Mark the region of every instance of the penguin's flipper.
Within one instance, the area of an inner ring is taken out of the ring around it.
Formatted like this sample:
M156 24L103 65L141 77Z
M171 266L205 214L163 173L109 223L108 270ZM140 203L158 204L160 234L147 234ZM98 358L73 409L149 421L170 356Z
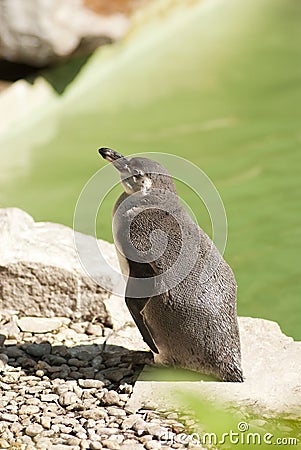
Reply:
M125 300L128 308L141 334L144 340L153 352L158 354L159 352L156 346L149 330L144 320L142 312L143 309L146 305L150 298L136 298L126 297Z

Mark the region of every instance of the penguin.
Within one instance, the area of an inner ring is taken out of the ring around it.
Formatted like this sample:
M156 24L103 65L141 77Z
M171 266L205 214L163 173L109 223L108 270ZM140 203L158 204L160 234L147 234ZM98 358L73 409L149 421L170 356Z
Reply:
M138 157L128 158L109 148L99 148L99 153L107 161L113 164L119 172L124 191L118 199L113 210L113 235L120 266L127 279L125 298L126 304L144 340L154 354L155 363L185 369L212 376L224 382L243 382L240 341L236 305L237 286L233 272L209 237L192 219L180 203L172 177L166 169L157 162L147 158Z

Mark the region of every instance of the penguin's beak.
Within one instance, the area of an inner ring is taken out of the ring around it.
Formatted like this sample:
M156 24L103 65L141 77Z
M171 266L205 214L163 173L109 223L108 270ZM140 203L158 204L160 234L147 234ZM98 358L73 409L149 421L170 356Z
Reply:
M113 164L117 170L121 172L130 170L129 169L129 160L121 154L109 148L100 148L98 151L101 156L109 162L113 163Z

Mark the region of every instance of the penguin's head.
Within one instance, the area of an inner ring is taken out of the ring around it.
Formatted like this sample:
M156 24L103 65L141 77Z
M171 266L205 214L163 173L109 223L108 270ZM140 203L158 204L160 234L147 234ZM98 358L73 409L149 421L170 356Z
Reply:
M100 148L98 151L102 157L113 164L120 173L121 179L125 192L129 195L138 192L140 192L145 195L152 189L161 189L176 192L176 190L171 176L165 168L155 161L148 159L149 158L136 157L129 159L114 150L107 148Z

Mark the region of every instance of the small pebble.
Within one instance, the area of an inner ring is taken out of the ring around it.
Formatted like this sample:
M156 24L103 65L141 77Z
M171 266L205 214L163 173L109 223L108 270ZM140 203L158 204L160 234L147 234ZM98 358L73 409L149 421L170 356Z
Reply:
M78 382L79 386L83 388L95 388L100 389L104 387L104 382L99 380L91 379L79 379ZM118 395L118 399L119 401L119 397Z
M123 421L121 425L121 429L126 430L132 428L135 422L141 418L141 416L137 414L132 414L123 420Z
M40 400L43 402L50 402L57 401L59 398L60 397L56 394L43 394L40 396Z
M172 412L168 414L167 417L169 419L173 419L177 420L178 418L178 414L176 412Z
M41 419L41 425L46 429L50 429L51 427L51 418L48 416L42 416Z
M63 357L59 355L48 355L45 359L50 365L55 366L60 366L66 363L66 359Z
M80 443L80 449L83 450L89 449L90 446L88 440L86 439L82 439Z
M6 347L6 353L9 358L13 358L15 359L19 357L21 357L25 355L25 352L21 349L19 347L12 345L14 346L10 346Z
M51 346L50 343L46 343L40 344L33 343L25 346L25 351L32 356L39 358L46 355L50 354L51 350Z
M138 435L143 434L146 430L147 425L145 421L143 419L139 419L135 421L132 427L133 430L137 431Z
M120 448L120 446L118 442L114 440L105 439L101 441L103 446L104 447L111 450L119 450Z
M111 381L115 382L116 383L120 382L122 379L123 378L131 373L131 371L127 369L111 369L111 368L104 371L103 372L104 376Z
M76 437L71 437L67 440L67 444L70 446L76 446L80 444L80 439Z
M86 361L86 362L91 361L94 357L95 355L93 353L86 350L82 350L77 353L77 357L79 360Z
M139 444L136 440L132 439L126 439L123 443L121 447L119 448L122 450L143 450L146 448L141 444Z
M105 427L98 427L96 431L97 431L97 434L103 436L101 435L108 436L116 434L116 429Z
M103 326L101 325L89 323L86 329L86 332L88 335L101 336L103 335Z
M31 424L27 426L25 431L28 436L33 437L43 432L43 428L40 424L34 423L36 424Z
M102 398L102 402L107 405L114 405L119 404L119 396L117 392L113 390L111 390L104 394L104 395Z
M16 422L18 420L18 416L15 414L3 413L1 414L0 415L0 420L6 421L9 422Z
M93 450L101 450L103 447L102 443L101 443L98 441L92 441L90 444L90 449Z
M77 380L81 378L81 374L77 373L79 372L71 371L69 375L72 379Z
M165 428L164 428L158 424L154 423L148 423L146 426L147 433L159 438L169 431Z
M107 413L103 408L99 407L98 408L86 410L87 411L83 411L82 416L86 419L93 419L98 420L103 419L107 417Z
M19 411L19 414L22 415L34 415L38 413L39 413L40 409L38 406L34 405L22 405Z
M72 368L78 368L82 367L86 364L85 362L80 360L77 358L70 358L68 361L68 365Z
M147 443L146 441L145 448L148 450L156 450L161 449L161 443L160 441L150 440Z
M70 328L75 331L75 332L80 334L85 332L86 325L81 323L74 323L70 325Z
M101 355L99 355L94 358L93 359L91 362L92 365L96 370L100 370L103 366L104 368L103 363L103 359Z
M74 392L68 391L63 393L62 393L59 398L59 401L60 405L64 406L68 406L77 403L79 399L78 398Z
M108 406L106 409L109 415L112 416L119 418L124 418L126 416L126 412L121 408L119 408L115 406Z

